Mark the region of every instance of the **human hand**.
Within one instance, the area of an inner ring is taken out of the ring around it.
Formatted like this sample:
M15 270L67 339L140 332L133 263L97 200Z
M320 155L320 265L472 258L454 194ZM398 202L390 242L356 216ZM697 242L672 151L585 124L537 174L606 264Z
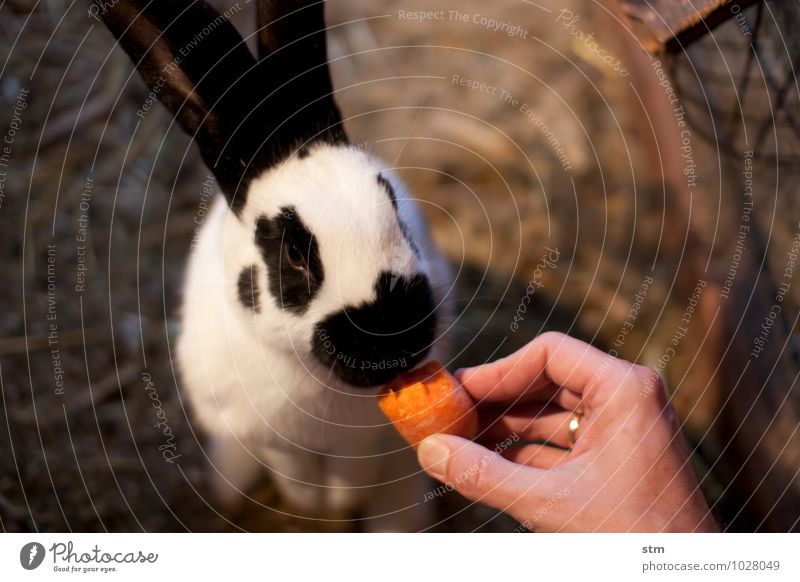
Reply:
M421 443L418 452L419 462L431 476L452 486L465 497L506 512L532 531L718 531L694 474L678 428L677 416L666 395L660 376L648 368L620 360L569 336L552 332L541 335L510 356L482 366L461 370L455 374L479 405L481 412L480 442L500 443L493 451L470 441L450 435L433 435ZM576 410L583 414L571 451L539 444L507 446L514 441L544 441L567 448L570 444L568 425Z

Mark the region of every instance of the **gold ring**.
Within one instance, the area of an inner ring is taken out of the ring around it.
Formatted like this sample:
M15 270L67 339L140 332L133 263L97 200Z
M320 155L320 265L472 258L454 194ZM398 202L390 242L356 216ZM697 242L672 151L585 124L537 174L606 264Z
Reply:
M583 413L575 411L570 419L568 426L569 431L568 435L568 439L570 447L574 446L576 439L576 433L580 426Z

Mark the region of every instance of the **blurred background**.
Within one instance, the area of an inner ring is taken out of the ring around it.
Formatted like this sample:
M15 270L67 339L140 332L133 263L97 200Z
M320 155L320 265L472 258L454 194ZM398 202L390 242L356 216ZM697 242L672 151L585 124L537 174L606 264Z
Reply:
M702 486L723 526L732 531L786 531L798 529L800 450L796 336L800 282L793 279L800 234L800 199L796 194L798 115L796 3L735 2L678 43L641 30L653 24L637 1L608 2L385 0L368 3L334 0L327 4L332 75L350 138L391 165L422 205L435 237L457 271L457 354L449 367L478 364L511 352L545 330L562 330L662 372L679 411ZM5 531L359 531L357 520L321 521L292 516L265 480L241 514L225 515L210 501L203 441L182 401L172 359L182 278L208 175L197 152L159 103L141 114L149 92L104 27L88 15L86 2L8 0L0 5L0 242L3 272L0 312L0 527ZM448 493L439 502L440 531L513 531L514 521ZM164 463L151 397L153 386L176 438L177 463ZM243 0L233 21L244 35L255 31L254 5ZM234 0L214 0L220 10L236 5ZM410 16L418 10L442 14L428 18Z

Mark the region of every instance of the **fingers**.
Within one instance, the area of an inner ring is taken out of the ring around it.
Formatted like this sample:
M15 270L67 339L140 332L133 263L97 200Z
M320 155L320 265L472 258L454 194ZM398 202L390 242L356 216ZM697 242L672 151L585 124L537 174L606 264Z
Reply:
M479 432L478 439L483 442L499 441L515 434L520 440L529 440L545 441L563 447L569 447L569 423L574 413L552 404L535 403L515 406L507 412L499 415L486 411L480 411L480 424L482 428Z
M513 514L518 513L521 506L528 506L537 499L545 498L553 488L555 476L549 472L532 467L517 464L504 458L495 452L462 438L448 435L436 435L421 442L418 451L418 458L421 465L426 472L438 480L449 484L462 495L468 499L486 504L499 510Z
M555 386L565 388L570 392L562 391L564 404L571 404L570 408L577 406L586 395L586 389L595 387L599 384L619 384L632 371L632 364L615 358L579 340L557 332L548 332L537 337L524 347L507 357L490 363L456 372L457 377L474 399L481 401L513 401L528 394L545 391Z
M560 465L570 458L571 452L546 445L533 444L517 447L511 447L502 452L503 456L509 460L516 463L542 469L551 469Z

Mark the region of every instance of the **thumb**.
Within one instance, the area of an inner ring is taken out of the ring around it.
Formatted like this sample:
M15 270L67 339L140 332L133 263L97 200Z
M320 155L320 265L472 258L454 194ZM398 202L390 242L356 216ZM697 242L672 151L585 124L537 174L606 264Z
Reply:
M434 478L450 486L469 500L480 502L515 516L544 496L537 490L544 487L550 482L546 471L512 462L504 458L496 452L457 436L438 434L427 438L420 443L418 450L418 459L423 469Z

